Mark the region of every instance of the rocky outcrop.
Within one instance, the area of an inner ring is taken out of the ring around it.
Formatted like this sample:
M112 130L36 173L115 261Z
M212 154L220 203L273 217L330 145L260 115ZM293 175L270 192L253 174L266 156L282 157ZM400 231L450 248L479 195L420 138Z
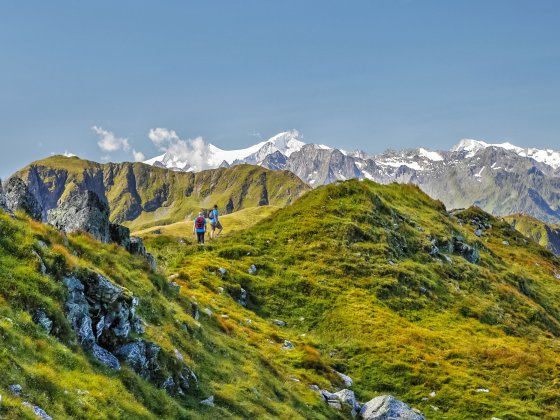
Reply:
M362 419L367 420L425 420L424 416L423 416L412 409L406 404L396 399L390 395L383 395L375 398L364 404L361 409L359 414Z
M89 233L99 241L107 243L110 241L109 214L109 207L94 191L85 191L83 192L77 192L73 194L56 208L48 211L47 218L48 223L63 231L68 233L82 231Z
M130 233L130 229L124 226L110 222L109 227L110 237L110 241L117 244L122 247L128 250L130 249L131 243Z
M29 190L24 182L18 177L13 176L4 185L5 202L7 209L13 212L20 211L25 213L35 220L41 220L42 216L42 208L40 204Z
M146 250L145 246L142 239L138 237L130 237L129 243L130 242L128 250L131 254L143 256L146 260L149 266L152 271L157 271L157 262L154 256Z
M0 210L8 211L6 204L5 196L1 179L0 180Z
M172 355L165 354L158 345L138 338L133 339L133 333L137 336L144 334L143 321L135 314L139 301L126 289L114 284L107 278L98 273L90 271L82 271L64 279L68 292L66 303L67 318L76 334L82 347L101 363L114 370L121 369L119 358L138 374L173 395L180 395L198 386L198 380L193 371Z

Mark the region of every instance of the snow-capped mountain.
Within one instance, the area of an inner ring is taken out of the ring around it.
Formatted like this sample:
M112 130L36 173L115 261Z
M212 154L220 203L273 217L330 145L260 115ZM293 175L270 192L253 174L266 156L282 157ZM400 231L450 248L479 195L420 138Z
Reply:
M396 151L390 150L378 155L371 155L362 151L348 152L319 144L305 144L296 130L280 133L266 141L244 149L227 151L209 144L203 156L192 156L188 160L167 153L145 162L150 164L183 171L196 170L202 157L205 167L213 168L241 164L253 164L276 170L289 170L313 187L354 178L371 180L382 183L399 182L416 184L432 197L442 200L448 208L462 208L475 204L490 212L499 215L518 213L527 213L546 222L560 223L560 152L548 149L524 148L507 143L493 144L478 140L464 139L448 151L434 151L423 148Z

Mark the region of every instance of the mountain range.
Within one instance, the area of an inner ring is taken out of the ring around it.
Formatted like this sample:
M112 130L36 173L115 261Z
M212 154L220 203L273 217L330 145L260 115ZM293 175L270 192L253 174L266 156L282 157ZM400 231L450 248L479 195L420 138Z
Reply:
M372 155L362 151L346 151L319 144L306 144L295 130L278 134L270 139L245 149L225 151L213 145L208 145L207 167L227 167L243 164L252 164L275 170L287 170L295 174L311 187L315 187L347 179L368 179L384 184L394 182L415 184L435 199L439 199L449 208L463 208L476 205L495 215L503 216L515 213L525 213L548 223L560 223L560 151L523 148L508 143L490 144L480 140L464 139L448 151L432 151L425 148L409 149L397 151L389 150L381 154ZM152 165L180 171L192 171L194 166L187 160L179 161L177 157L167 153L145 162Z

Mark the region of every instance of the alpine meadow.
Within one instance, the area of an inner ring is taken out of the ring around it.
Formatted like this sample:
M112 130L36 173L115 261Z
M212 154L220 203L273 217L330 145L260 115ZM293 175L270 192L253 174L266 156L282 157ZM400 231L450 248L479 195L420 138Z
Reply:
M552 0L455 1L358 0L354 2L190 2L38 2L0 3L0 128L0 419L169 420L179 419L560 420L560 83L560 4Z

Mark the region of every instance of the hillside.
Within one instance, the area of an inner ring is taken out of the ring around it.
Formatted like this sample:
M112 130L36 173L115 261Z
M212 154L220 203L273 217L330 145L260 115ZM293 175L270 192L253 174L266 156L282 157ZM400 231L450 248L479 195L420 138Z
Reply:
M282 319L297 338L296 349L305 349L304 339L314 343L318 351L309 354L310 361L303 365L323 369L324 363L354 378L353 388L361 402L381 393L390 393L418 408L429 418L480 419L529 419L556 418L560 395L557 378L560 373L560 285L557 279L560 268L559 259L535 243L529 242L509 225L475 208L449 215L441 204L410 185L381 186L367 181L350 181L340 184L321 187L251 228L204 248L178 247L175 238L149 237L146 242L169 274L177 274L181 284L192 289L221 287L238 297L240 287L248 291L248 308L263 318ZM222 280L209 275L219 267L228 271ZM310 362L313 354L321 355L323 362ZM208 278L206 287L198 284L200 278ZM254 264L257 272L251 274L246 270Z
M36 418L32 411L45 413L53 418L139 419L220 418L338 418L343 416L330 408L306 384L311 381L332 390L341 380L326 368L312 343L244 308L223 289L216 272L201 272L191 281L185 276L175 279L182 287L151 271L143 258L133 256L118 246L98 243L86 235L77 234L66 237L51 228L20 215L15 220L0 209L0 334L2 338L0 357L0 417L7 419ZM289 352L282 349L283 340L306 343L305 349ZM321 369L304 365L309 351ZM84 322L84 304L94 322ZM215 403L206 405L200 402L212 396ZM119 357L118 361L102 349L109 349ZM95 331L95 337L88 336L87 329ZM137 352L125 351L136 346ZM106 316L96 320L106 310Z
M286 171L272 171L259 167L247 165L240 165L230 169L224 168L196 173L177 172L140 163L101 164L72 157L54 156L31 164L15 174L22 178L41 205L43 212L43 220L46 220L48 210L55 208L75 191L92 190L108 203L111 210L111 221L123 224L135 230L157 225L175 223L191 217L194 212L218 204L225 214L249 207L268 205L285 206L309 189L298 177Z
M560 227L553 225L549 225L539 220L524 214L517 214L503 218L507 221L512 224L513 227L524 235L538 243L545 248L557 255L560 255Z

